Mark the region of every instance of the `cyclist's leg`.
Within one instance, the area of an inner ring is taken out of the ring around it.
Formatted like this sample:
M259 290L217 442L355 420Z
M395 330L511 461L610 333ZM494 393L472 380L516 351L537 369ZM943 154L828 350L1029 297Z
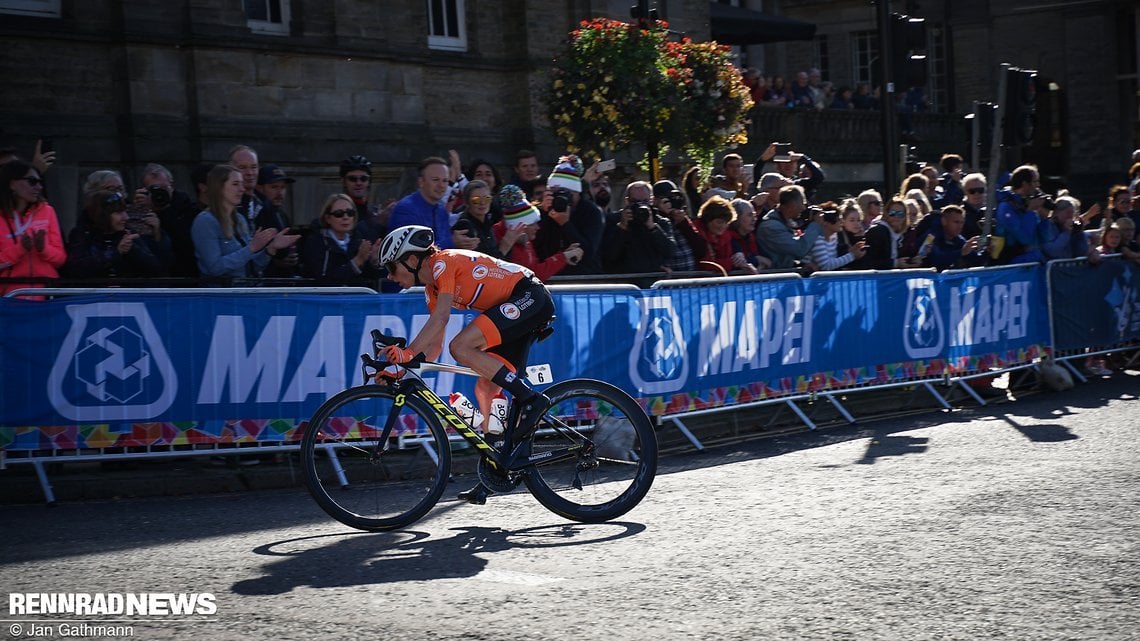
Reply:
M521 282L506 302L488 309L460 332L450 345L450 351L456 361L473 369L483 377L511 393L515 403L521 408L519 426L524 432L532 428L550 402L530 387L523 372L532 334L535 330L549 322L554 312L553 302L546 288L538 281L526 280Z

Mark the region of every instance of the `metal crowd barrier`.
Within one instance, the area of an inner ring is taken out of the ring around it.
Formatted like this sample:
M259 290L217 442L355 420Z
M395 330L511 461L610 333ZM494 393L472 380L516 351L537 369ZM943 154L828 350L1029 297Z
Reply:
M948 389L958 386L971 398L981 406L987 405L987 401L968 382L974 379L993 377L1021 370L1036 370L1037 363L1026 363L987 371L953 375L947 373L937 376L918 378L902 382L865 384L846 387L839 389L788 395L710 408L663 414L656 418L660 421L672 422L688 441L698 450L706 449L684 422L694 417L772 405L778 405L789 410L810 430L817 430L817 425L799 404L805 402L813 403L821 398L827 401L845 421L853 425L858 421L843 404L840 397L854 393L913 388L916 392L922 390L930 394L944 410L952 410L953 406L947 398L934 387L937 382ZM802 278L797 272L772 273L714 278L662 280L654 283L651 289L752 281L773 281L798 280ZM864 277L882 272L876 270L817 271L807 278L845 279ZM1036 264L989 267L978 267L962 270L949 270L945 273L962 273L981 269L992 270L998 269L1019 270L1037 269ZM933 268L916 268L905 270L890 270L894 272L934 273ZM774 415L769 422L776 420Z

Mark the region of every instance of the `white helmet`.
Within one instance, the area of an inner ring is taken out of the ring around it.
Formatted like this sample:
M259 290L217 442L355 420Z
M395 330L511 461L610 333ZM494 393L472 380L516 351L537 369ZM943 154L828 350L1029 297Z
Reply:
M396 261L407 253L428 251L434 244L434 233L431 228L419 225L407 225L391 231L382 242L379 260L382 266Z

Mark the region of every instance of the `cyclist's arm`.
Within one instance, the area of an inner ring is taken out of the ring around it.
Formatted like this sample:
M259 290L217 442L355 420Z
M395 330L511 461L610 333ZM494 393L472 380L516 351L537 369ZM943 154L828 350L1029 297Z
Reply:
M437 361L442 352L442 345L451 311L452 294L440 293L426 323L409 346L413 354L423 352L429 361Z

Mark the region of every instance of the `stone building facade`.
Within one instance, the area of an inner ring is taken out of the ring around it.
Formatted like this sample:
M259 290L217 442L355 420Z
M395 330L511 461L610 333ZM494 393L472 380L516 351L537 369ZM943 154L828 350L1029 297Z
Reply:
M421 158L457 149L464 159L487 157L507 173L518 148L535 149L547 170L561 150L544 123L541 98L548 64L579 20L595 16L628 19L631 0L170 0L0 0L0 31L5 43L0 72L7 82L0 96L0 145L13 145L27 156L38 137L53 137L61 161L49 175L51 193L68 228L83 176L95 168L119 168L132 186L146 162L161 162L175 171L179 188L188 189L188 171L199 160L223 160L231 147L242 142L257 149L263 163L276 162L297 178L289 205L296 222L308 222L327 193L339 187L335 167L344 156L362 152L376 163L375 198L399 197L414 188L413 167ZM945 32L940 109L961 114L973 100L990 98L1000 60L1034 67L1062 88L1071 118L1064 136L1065 174L1092 183L1118 175L1136 142L1136 6L1130 2L1088 1L1035 5L1024 0L961 0L920 10ZM735 3L818 24L816 41L749 46L748 57L772 73L819 65L823 55L832 82L854 78L856 46L874 26L874 7L862 0L755 0ZM701 41L709 36L708 0L657 0L656 5L673 30ZM817 149L812 155L827 161L828 149Z
M1130 153L1140 145L1140 102L1138 92L1140 5L1130 0L1073 0L1043 3L1026 0L959 0L948 2L893 0L891 10L927 18L931 85L936 110L953 114L969 114L973 101L996 101L1000 62L1038 71L1040 90L1038 94L1038 128L1033 147L1021 151L1021 160L1038 162L1054 186L1066 185L1082 195L1104 199L1108 185L1121 181L1130 164ZM823 67L825 78L838 85L853 85L860 79L859 54L868 47L867 34L876 29L876 7L865 0L778 0L781 14L818 24L815 41L777 43L757 47L750 57L764 61L767 73L791 73L812 67ZM743 5L771 9L775 3L744 0Z

